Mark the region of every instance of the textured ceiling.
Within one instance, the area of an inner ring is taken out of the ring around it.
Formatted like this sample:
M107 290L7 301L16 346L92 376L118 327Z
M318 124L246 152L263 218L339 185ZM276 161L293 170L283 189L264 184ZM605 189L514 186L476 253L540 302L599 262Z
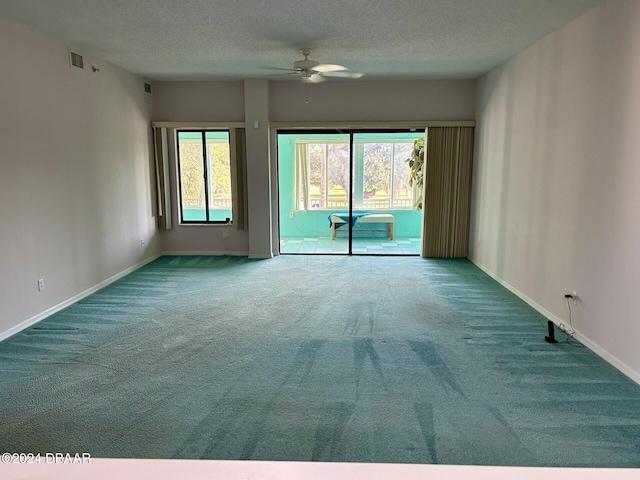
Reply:
M313 47L312 58L324 63L338 63L365 74L364 79L476 78L598 4L600 0L221 0L0 0L0 15L16 19L33 28L57 37L86 54L97 56L151 80L228 80L267 76L268 72L260 66L290 67L294 60L301 59L300 47Z

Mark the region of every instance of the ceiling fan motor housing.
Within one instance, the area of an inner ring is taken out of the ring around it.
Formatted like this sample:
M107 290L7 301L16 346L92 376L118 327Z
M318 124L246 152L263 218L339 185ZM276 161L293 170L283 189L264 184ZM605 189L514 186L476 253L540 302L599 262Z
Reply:
M319 62L314 60L310 60L304 59L306 60L302 60L296 61L294 63L294 69L303 71L312 69L319 64Z

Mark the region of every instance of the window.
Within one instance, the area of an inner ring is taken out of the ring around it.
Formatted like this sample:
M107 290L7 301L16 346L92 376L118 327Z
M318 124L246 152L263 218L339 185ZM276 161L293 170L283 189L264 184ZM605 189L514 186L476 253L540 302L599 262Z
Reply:
M410 168L406 161L410 156L413 145L413 140L398 141L381 139L363 138L354 140L353 198L354 208L373 209L378 210L382 209L413 208L413 190L409 183ZM302 184L298 206L299 210L319 209L348 208L350 150L348 142L324 141L313 140L307 143L300 142L297 155L298 184Z
M226 224L232 222L232 175L230 147L230 131L199 130L177 131L178 170L180 202L180 217L182 223L201 223Z
M308 208L319 209L347 206L348 202L347 192L349 191L349 168L350 156L348 143L316 143L307 145L309 166L308 168L309 196ZM302 201L304 205L304 197Z

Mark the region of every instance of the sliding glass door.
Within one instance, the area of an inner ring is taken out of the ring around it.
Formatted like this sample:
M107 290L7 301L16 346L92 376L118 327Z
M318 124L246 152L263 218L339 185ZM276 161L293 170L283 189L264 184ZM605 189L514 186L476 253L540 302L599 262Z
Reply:
M340 213L349 218L350 167L351 163L350 135L332 131L313 132L296 131L292 132L279 132L278 137L278 169L279 189L280 253L325 254L349 254L349 237L341 231L341 235L331 236L331 213Z
M373 132L299 131L287 131L278 133L278 155L280 246L281 253L391 255L416 255L420 252L421 212L414 207L415 189L409 182L410 170L408 161L416 139L425 137L423 133L380 131Z
M354 132L352 141L353 151L353 169L352 210L354 225L352 239L352 253L357 254L382 255L416 255L420 252L421 218L421 211L414 208L415 189L410 183L410 172L409 161L415 139L424 138L424 133L376 131L374 132Z

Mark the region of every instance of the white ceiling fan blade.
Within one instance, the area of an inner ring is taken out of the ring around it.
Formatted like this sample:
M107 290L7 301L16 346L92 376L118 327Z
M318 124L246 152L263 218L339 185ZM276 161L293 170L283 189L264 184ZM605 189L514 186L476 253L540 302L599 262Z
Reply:
M343 71L347 70L347 67L341 66L343 65L331 64L320 64L313 67L314 71L322 73L341 71Z
M259 67L259 69L272 70L283 71L293 73L299 73L297 70L289 68L271 67Z
M351 78L361 78L364 74L359 72L341 71L333 71L335 72L330 72L324 73L325 76L330 77Z
M299 75L299 72L295 72L291 71L292 72L279 73L275 73L267 74L266 76L270 77L281 76L286 76Z
M325 80L321 75L317 74L313 74L307 77L303 77L302 80L305 83L320 83L325 81Z

